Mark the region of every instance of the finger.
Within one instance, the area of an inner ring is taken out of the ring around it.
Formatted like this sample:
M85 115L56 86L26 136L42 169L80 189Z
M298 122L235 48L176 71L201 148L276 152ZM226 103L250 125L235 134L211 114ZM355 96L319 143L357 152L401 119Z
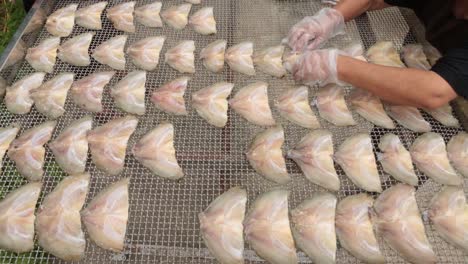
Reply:
M299 39L300 39L305 32L302 30L295 30L288 38L288 43L291 48L294 49L298 40Z
M315 34L303 34L299 40L297 41L295 47L297 52L298 51L304 51L306 47L310 40L315 38Z
M318 37L314 39L307 45L307 50L314 50L320 48L323 44L324 43L323 38Z

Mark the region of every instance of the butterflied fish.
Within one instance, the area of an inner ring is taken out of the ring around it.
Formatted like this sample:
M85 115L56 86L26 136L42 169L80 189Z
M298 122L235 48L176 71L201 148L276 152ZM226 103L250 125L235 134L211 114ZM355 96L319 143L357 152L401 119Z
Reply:
M292 150L288 151L288 157L292 159L297 163L308 180L316 184L333 191L338 191L340 188L340 181L334 167L333 158L333 152L334 154L333 146L332 135L329 131L323 130L317 130L307 134L301 140Z
M213 12L213 7L204 7L196 12L190 17L189 22L189 23L193 28L196 32L203 35L216 34L217 30L216 27L216 23Z
M161 27L163 26L162 21L160 15L162 4L161 2L154 2L149 4L148 4L135 8L135 16L137 21L145 26L150 27Z
M336 85L332 84L319 89L316 95L315 105L316 105L319 111L321 117L333 124L337 126L347 126L356 125L351 113L348 108L346 102L344 98L345 94L343 88Z
M194 62L195 60L194 53L195 49L195 45L194 41L182 41L176 46L168 50L165 55L165 62L169 64L172 68L182 73L195 73L195 66Z
M74 77L74 73L60 73L53 78L49 80L44 83L38 88L31 92L31 97L35 103L35 107L39 112L48 117L52 119L56 119L65 113L65 109L64 107L68 92L73 82Z
M103 1L105 2L100 2L81 8L75 12L75 20L76 24L82 27L95 30L101 30L102 28L101 15L103 11L106 7L108 3L107 1Z
M216 73L222 71L224 66L225 55L225 51L227 43L227 40L218 40L211 43L200 51L200 58L203 62L203 65L209 70Z
M125 44L127 40L127 35L121 35L113 37L102 43L93 51L92 57L100 63L105 64L115 69L120 70L125 70L125 63L126 63L124 51Z
M413 143L410 149L410 152L414 162L418 168L420 170L425 174L441 184L450 185L463 185L463 178L454 170L449 161L444 140L438 133L428 132L418 137Z
M135 144L132 150L133 154L138 161L146 167L150 169L153 173L164 178L171 179L173 180L182 178L184 174L176 159L176 156L174 146L174 129L172 124L166 123L158 126L149 132Z
M170 26L177 30L180 30L184 28L188 23L188 16L190 12L191 8L191 4L183 4L179 5L175 5L170 7L162 12L161 11L161 16L164 21Z
M161 50L165 41L165 36L158 36L156 37L149 37L138 41L130 45L127 50L127 55L131 58L133 63L138 67L145 70L150 71L154 70L157 66L159 61L160 53Z
M301 203L298 207L291 211L292 233L298 247L302 250L312 259L314 263L335 263L337 246L336 244L335 221L335 212L337 199L334 195L327 193L319 193Z
M36 46L28 49L27 53L25 58L32 67L37 71L43 71L48 73L52 73L54 66L56 62L57 52L58 47L59 49L60 41L60 37L52 37L47 39L46 39L40 43Z
M423 109L435 119L445 126L452 127L459 127L460 125L458 119L453 115L453 111L451 105L447 104L443 106L435 109Z
M196 92L192 96L192 103L198 114L210 124L217 127L223 127L226 125L228 118L227 114L228 108L228 103L227 98L230 94L234 85L230 83L225 82L221 82L202 89Z
M110 7L107 11L107 17L113 24L116 29L122 31L131 33L135 32L133 13L135 5L135 1L130 1Z
M432 129L430 124L425 120L420 112L417 108L409 106L400 106L387 104L386 107L388 114L393 118L401 125L415 132L428 132Z
M410 68L414 68L424 70L428 70L432 67L431 66L428 61L426 56L423 51L423 46L419 44L408 44L403 47L402 50L403 59L406 65Z
M94 197L88 205L81 213L83 222L91 239L100 247L104 249L118 252L123 250L128 218L129 202L129 195L128 191L130 178L124 178L101 191Z
M287 171L284 157L281 148L284 142L284 132L281 126L278 126L271 128L257 134L249 148L246 154L248 161L255 170L258 173L270 180L280 184L285 184L289 182L290 178Z
M103 88L107 85L116 72L112 71L109 71L107 72L99 72L91 74L81 79L74 82L72 86L70 91L73 102L78 105L82 108L87 111L94 112L103 112L102 101Z
M76 260L80 260L84 255L86 241L81 226L81 220L80 211L84 203L88 191L88 187L90 178L90 174L81 174L74 176L68 176L58 183L54 190L46 196L39 209L37 215L36 226L38 237L38 242L41 247L58 258L69 261Z
M25 114L29 112L34 102L31 97L31 92L41 86L46 73L36 72L21 79L17 81L12 85L6 88L6 92L4 102L8 111L14 114Z
M69 127L65 128L61 134L55 139L49 143L49 147L53 153L58 164L65 172L71 175L85 172L85 167L88 154L88 147L87 132L91 130L93 120L91 116L87 116L72 123Z
M434 66L435 64L442 56L441 54L436 48L429 44L427 44L423 46L423 50L431 66Z
M47 19L45 26L49 33L55 36L62 37L66 37L72 33L75 21L75 13L79 4L71 4L67 6L59 9L53 12Z
M395 67L406 67L400 59L400 55L391 41L380 41L368 49L367 53L367 57L370 62L381 65Z
M116 175L123 171L128 140L135 130L138 123L138 119L132 116L125 116L127 117L118 118L110 121L88 132L87 136L91 153L92 159L96 166L100 169L112 175Z
M267 90L268 84L264 82L255 82L240 89L236 94L229 102L230 105L234 110L248 121L254 124L262 126L271 126L275 124L269 104Z
M178 115L188 115L185 105L184 94L187 88L188 82L191 78L183 76L167 83L160 87L155 91L153 93L151 97L151 101L155 104L156 108L157 108L167 113Z
M199 4L203 1L201 0L186 0L184 1L192 4Z
M293 72L293 67L296 63L299 58L302 54L301 52L294 51L288 50L283 53L283 65L284 69L291 73Z
M23 60L26 54L27 50L27 46L25 42L21 39L19 39L15 46L14 46L6 60L4 66L2 67L7 68L18 63ZM22 33L25 34L27 33Z
M200 222L200 226L201 234L206 245L213 256L220 262L224 264L237 264L244 263L243 254L244 249L243 230L243 223L245 214L247 198L247 194L245 190L239 187L233 187L215 199L203 212L198 215Z
M34 213L41 189L41 183L37 182L27 184L7 194L0 202L0 248L6 250L18 253L27 252L33 250L34 246L34 227L35 215Z
M395 134L390 133L383 136L380 140L379 147L382 152L377 154L379 160L385 172L389 173L391 175L396 179L400 181L414 186L418 186L418 178L415 173L410 153L403 145L400 140Z
M59 48L58 56L60 60L75 66L88 66L91 62L88 50L92 40L94 33L89 32L74 37L64 42Z
M385 111L382 103L378 97L362 89L354 88L348 98L351 105L354 110L363 117L370 122L378 126L389 129L394 129L395 125L392 120Z
M284 46L280 45L276 46L267 48L255 53L253 57L253 61L259 70L272 76L280 78L284 76L286 72L285 68L283 67L282 58L284 51Z
M145 111L145 93L146 71L133 71L128 74L114 86L111 89L111 94L117 106L118 107L126 112L139 115L144 115Z
M341 167L349 178L359 187L370 192L382 192L382 189L374 155L370 135L361 133L350 137L343 142L335 154L335 160Z
M278 99L275 104L281 115L288 120L298 125L303 127L312 129L319 128L320 124L317 118L311 108L309 104L308 95L308 87L302 85L301 87L290 89L283 93Z
M36 10L31 18L29 22L24 30L23 34L27 34L38 31L42 28L47 18L47 14L46 13L42 7L38 6Z
M447 146L448 157L456 169L456 170L460 172L463 176L468 177L468 133L464 132L460 132L460 133L452 137L448 143Z
M367 194L363 193L355 195L348 196L339 202L336 211L336 232L341 245L355 257L367 263L385 263L385 259L380 250L376 237L374 233L369 211L373 204L373 198Z
M415 198L415 190L412 186L404 184L397 184L383 192L376 200L374 204L374 215L373 220L376 225L377 233L383 236L386 242L405 259L412 263L419 263L423 264L432 263L436 263L436 257L426 236L424 227Z
M20 128L19 124L13 124L7 127L1 128L0 129L0 161L3 160L3 158L10 145L15 138L18 133ZM0 173L1 171L2 166L1 162L0 163Z
M229 48L228 48L225 54L225 58L228 64L232 70L251 76L255 75L255 71L252 57L253 51L253 42L242 42Z
M295 246L290 227L288 212L288 191L280 189L270 191L259 196L254 202L248 214L244 223L246 239L260 257L272 264L292 264L297 263L297 259Z

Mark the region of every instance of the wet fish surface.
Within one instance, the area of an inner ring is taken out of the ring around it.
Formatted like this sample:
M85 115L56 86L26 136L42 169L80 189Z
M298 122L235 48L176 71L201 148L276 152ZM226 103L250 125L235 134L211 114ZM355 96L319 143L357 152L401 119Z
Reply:
M135 5L135 1L127 2L113 6L107 9L107 17L113 24L116 29L126 32L131 33L135 32L135 28L133 14Z
M56 119L61 116L65 113L65 104L68 92L71 87L73 83L74 77L74 73L60 73L53 78L49 80L44 83L38 88L31 92L31 97L35 104L35 108L41 113L51 119Z
M128 47L127 52L128 55L136 66L144 70L149 71L155 70L159 62L160 53L163 46L166 38L163 36L157 36L155 37L150 37L139 40Z
M79 4L71 4L67 6L59 9L53 12L47 19L45 25L46 28L49 33L55 36L62 37L67 37L72 33L75 21L75 13Z
M204 35L216 34L217 32L216 25L216 21L214 17L213 11L213 7L204 7L193 14L190 18L188 23L190 24L197 33Z
M9 148L10 145L16 137L20 129L20 128L19 124L15 123L7 127L0 128L0 161L2 160L6 152ZM2 163L0 162L0 172L1 172L2 167Z
M125 65L126 61L124 51L125 44L127 40L127 35L120 35L111 38L106 41L102 42L94 51L92 55L93 58L100 63L107 65L114 69L119 70L125 70Z
M409 106L403 106L387 104L386 109L387 109L387 113L401 125L415 132L428 132L432 130L431 126L424 118L421 113L417 108Z
M78 9L75 13L75 20L76 24L82 27L95 30L101 30L102 28L101 15L108 3L107 1L102 1L104 2L100 2Z
M275 46L267 48L255 53L253 57L253 61L259 70L265 73L273 76L279 78L283 77L287 73L283 65L282 59L284 51L284 46L280 45L279 46Z
M60 43L60 37L52 37L46 39L41 42L36 46L29 48L25 57L26 61L37 71L42 71L48 73L52 73L54 66L56 62L57 53Z
M461 132L451 138L447 145L447 150L449 159L459 173L460 172L464 177L468 177L468 133L464 132Z
M6 93L4 99L4 103L8 111L14 114L25 114L29 113L34 102L31 96L31 92L35 90L41 86L45 77L45 73L41 72L37 72L29 75L17 81L10 86L6 87Z
M330 85L320 88L316 95L316 100L315 104L319 111L321 117L333 124L337 126L351 126L356 124L348 107L344 98L345 94L343 88L336 85Z
M395 129L395 125L390 117L386 113L382 103L378 97L362 89L354 88L351 92L349 97L349 101L353 109L360 115L368 121L378 126L388 129Z
M161 16L165 23L166 23L173 28L177 30L182 30L188 23L188 16L190 12L192 4L182 4L180 5L175 5L171 6L167 9L160 13Z
M114 71L108 71L106 72L97 72L89 75L81 79L74 82L70 90L71 97L74 103L79 106L83 109L90 112L103 112L102 97L104 88L111 80L115 73Z
M134 10L136 20L140 23L148 27L162 27L163 25L160 15L162 4L161 2L154 2L149 4L148 4L135 8L135 12Z
M232 70L244 74L252 76L255 75L255 70L252 56L253 54L253 43L246 41L247 42L242 42L231 47L226 50L225 57L226 61Z
M184 76L166 83L157 89L152 93L151 100L158 109L170 114L181 115L188 115L185 105L184 95L188 85L190 78L185 76Z
M200 90L196 92L192 95L192 105L196 110L198 114L210 124L217 127L224 127L228 120L227 112L228 110L228 103L227 98L230 94L235 84L224 82L220 82L207 87Z
M75 66L88 66L91 62L88 50L92 40L94 33L87 32L89 33L84 33L67 40L59 46L58 51L58 55L59 59L65 62Z
M195 73L195 56L194 58L195 45L194 41L190 40L186 40L181 42L174 47L168 50L165 55L165 62L174 69L182 73Z
M200 51L200 58L203 62L203 65L210 71L217 73L222 71L224 67L225 53L227 42L226 40L218 40L211 43Z
M146 110L145 103L145 95L146 71L133 71L129 73L121 80L115 85L111 89L110 93L113 98L115 103L117 107L128 113L139 115L144 115Z

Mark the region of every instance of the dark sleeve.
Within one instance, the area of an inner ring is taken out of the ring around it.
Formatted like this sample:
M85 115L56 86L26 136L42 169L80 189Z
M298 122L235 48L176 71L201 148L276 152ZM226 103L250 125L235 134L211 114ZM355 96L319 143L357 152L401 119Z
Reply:
M383 1L389 5L401 7L405 7L413 9L417 6L418 0L385 0Z

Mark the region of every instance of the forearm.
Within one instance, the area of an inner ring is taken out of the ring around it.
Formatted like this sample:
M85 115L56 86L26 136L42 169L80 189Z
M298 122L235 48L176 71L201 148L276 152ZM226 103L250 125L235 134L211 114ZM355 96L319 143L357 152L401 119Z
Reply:
M346 22L355 18L367 11L381 9L389 6L382 0L341 0L334 8L339 11L343 16Z

